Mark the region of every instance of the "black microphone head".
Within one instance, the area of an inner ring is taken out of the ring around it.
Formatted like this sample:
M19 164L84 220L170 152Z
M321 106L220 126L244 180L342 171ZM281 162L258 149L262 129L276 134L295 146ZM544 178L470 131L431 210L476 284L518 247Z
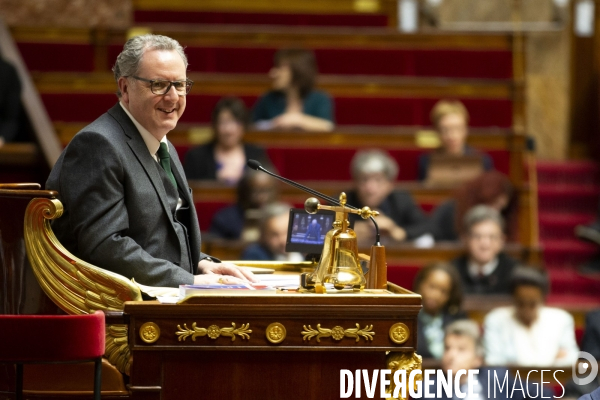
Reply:
M252 169L255 170L259 170L260 167L262 167L261 163L256 160L252 159L249 159L247 162L247 166Z

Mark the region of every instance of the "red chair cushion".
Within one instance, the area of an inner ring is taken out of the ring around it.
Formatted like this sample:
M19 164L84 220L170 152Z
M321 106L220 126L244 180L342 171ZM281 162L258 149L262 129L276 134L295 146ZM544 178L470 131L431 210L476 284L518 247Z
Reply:
M86 360L103 356L105 349L105 321L104 314L97 310L94 314L61 316L39 315L0 315L0 361L7 362L52 362Z

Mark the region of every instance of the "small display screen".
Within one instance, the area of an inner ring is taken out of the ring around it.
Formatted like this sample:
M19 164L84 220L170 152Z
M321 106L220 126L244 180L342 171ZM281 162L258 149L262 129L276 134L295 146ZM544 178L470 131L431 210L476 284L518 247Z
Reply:
M289 218L288 233L286 247L286 251L291 252L297 252L313 254L321 254L323 248L325 236L328 231L332 229L332 225L335 219L335 212L322 209L315 214L309 214L303 209L291 209Z

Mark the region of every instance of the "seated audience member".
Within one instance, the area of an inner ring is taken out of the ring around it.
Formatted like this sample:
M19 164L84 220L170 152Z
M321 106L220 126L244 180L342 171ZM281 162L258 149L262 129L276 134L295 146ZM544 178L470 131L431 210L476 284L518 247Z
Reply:
M581 239L595 244L600 246L600 203L599 203L595 220L587 224L580 224L575 227L575 235ZM598 274L600 271L600 254L597 254L580 266L579 271L582 274Z
M262 148L243 142L243 138L248 122L248 114L243 101L237 98L230 97L219 100L212 113L211 120L214 138L210 143L196 147L188 151L185 158L184 169L188 179L209 180L215 180L234 185L241 179L246 168L247 159L255 159L264 163L269 161L267 154Z
M490 365L510 365L548 367L573 365L577 358L579 349L576 343L573 317L565 311L557 308L546 307L544 303L549 287L547 275L540 271L530 267L519 267L514 270L511 281L513 305L495 309L486 316L484 322L484 340L486 352L486 363Z
M261 209L260 230L260 238L259 242L251 245L245 249L242 255L242 260L273 261L303 261L304 259L300 253L289 253L285 252L289 219L289 211L293 206L283 203L272 203L265 206Z
M279 50L274 56L274 65L269 74L272 81L272 90L258 99L254 107L252 118L256 129L281 129L285 130L294 129L309 131L331 131L334 127L333 103L330 97L324 92L314 89L317 72L317 67L314 52L307 50L295 49Z
M582 341L582 348L581 350L589 353L598 360L600 360L600 310L595 310L590 312L586 314L585 329Z
M262 172L253 170L248 170L238 184L237 189L237 202L218 211L213 217L209 231L213 236L233 240L243 238L243 232L247 222L247 214L260 209L264 206L273 202L277 199L278 195L276 180ZM252 240L253 238L246 238L246 240Z
M394 185L399 171L396 161L388 154L379 150L366 150L357 152L351 163L351 173L354 183L354 189L347 193L347 204L360 208L367 206L380 212L380 215L376 218L381 234L390 238L394 241L412 240L427 233L429 229L428 220L420 206L416 204L408 191L395 189ZM355 221L354 229L360 239L374 237L374 230L372 222L363 220L355 214L351 214L350 218Z
M496 209L483 205L473 207L464 217L463 241L467 250L466 254L452 261L460 276L465 294L510 294L510 276L516 265L516 261L503 252L505 242L504 229L504 222L501 215Z
M0 58L0 148L4 143L13 141L18 136L19 132L21 101L21 83L16 70L13 65Z
M441 145L434 153L455 156L467 156L476 155L481 156L484 170L488 171L493 169L493 162L489 155L480 152L466 144L468 133L469 114L466 108L460 101L441 100L435 104L429 115L433 126L438 133ZM431 154L424 154L419 157L418 174L418 179L422 181L427 178Z
M517 211L518 201L515 189L507 176L497 171L489 171L462 186L455 193L453 198L439 205L432 213L430 222L432 232L436 241L458 241L465 215L472 207L482 204L489 206L499 211L505 222L505 233L508 241L516 241L518 237L518 228Z
M462 293L460 279L456 270L452 265L445 263L435 263L422 268L416 276L413 287L415 292L421 294L423 307L418 315L418 344L417 353L424 358L430 358L441 359L444 351L444 329L451 323L459 319L466 318L466 314L461 311Z
M581 346L581 351L589 353L595 358L597 363L600 363L600 310L595 310L587 313L585 321L585 329ZM565 397L572 398L578 398L583 395L582 399L589 400L600 400L600 374L598 374L596 379L584 385L576 383L572 379L567 382L565 386ZM589 363L588 359L580 359L580 362Z
M512 400L518 400L528 398L540 398L542 394L536 385L531 383L527 384L523 377L519 383L506 368L494 367L484 367L484 353L479 326L473 320L460 320L454 322L446 327L441 371L452 371L453 378L459 370L478 370L477 374L472 375L476 381L468 383L468 373L460 376L460 392L466 394L465 399L474 399L468 395L468 386L473 385L473 392L479 400L497 399ZM441 396L438 396L437 380L433 379L429 391L437 399L455 399L456 389L452 386L453 392L448 396L443 387L439 388ZM551 393L544 388L542 391L545 398L551 398ZM495 384L496 378L501 384Z

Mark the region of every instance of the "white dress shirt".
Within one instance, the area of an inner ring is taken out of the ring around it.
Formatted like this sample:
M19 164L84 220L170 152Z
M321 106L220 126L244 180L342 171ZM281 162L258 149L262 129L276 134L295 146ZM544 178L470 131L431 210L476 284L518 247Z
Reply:
M486 361L488 365L502 366L511 365L544 367L573 365L577 358L579 349L576 342L573 316L561 309L541 306L537 320L530 327L526 327L516 319L514 306L496 308L486 316L484 322L484 344L486 352ZM565 356L557 360L557 356L560 351L565 351Z
M481 266L475 262L469 261L468 266L468 272L471 277L475 279L480 277L481 275L488 276L492 274L497 267L499 263L497 256L491 261Z
M135 119L123 104L124 103L119 102L120 105L125 112L132 121L140 133L147 147L150 154L155 160L156 162L160 162L158 158L157 153L160 147L160 143L164 143L168 145L166 147L169 152L169 148L167 140L166 135L159 141L145 128ZM178 210L183 206L183 200L179 196L176 208Z

